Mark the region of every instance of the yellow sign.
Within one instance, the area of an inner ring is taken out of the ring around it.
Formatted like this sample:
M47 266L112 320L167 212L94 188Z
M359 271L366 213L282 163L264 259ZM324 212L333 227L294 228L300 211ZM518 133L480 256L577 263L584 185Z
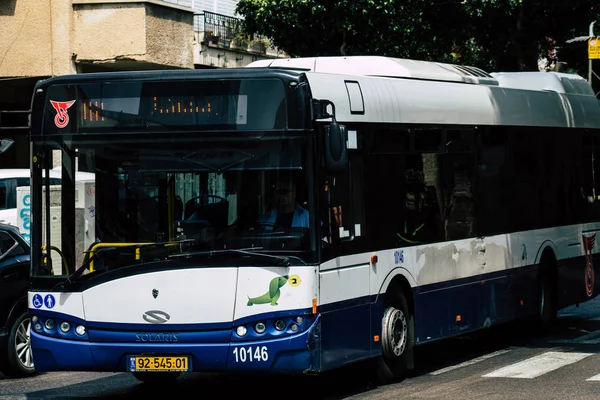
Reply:
M593 38L589 39L588 44L588 58L591 59L600 59L600 37L595 37L597 38Z
M163 356L159 357L132 357L130 363L130 371L189 371L189 361L187 356L174 356L166 357ZM141 336L153 334L140 334ZM161 334L159 333L155 335Z
M290 276L288 283L289 281L290 286L295 287L299 285L301 281L299 276L297 275Z

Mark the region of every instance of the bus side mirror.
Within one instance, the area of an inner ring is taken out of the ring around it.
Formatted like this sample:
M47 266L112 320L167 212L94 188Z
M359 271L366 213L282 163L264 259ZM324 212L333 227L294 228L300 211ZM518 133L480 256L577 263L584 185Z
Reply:
M334 173L343 171L347 169L348 156L347 143L347 130L345 126L339 124L334 120L324 128L325 138L325 168L330 173Z
M12 139L5 138L0 140L0 154L3 153L11 147L14 142Z
M328 100L322 100L312 99L313 118L317 120L327 118L331 118L331 122L323 127L325 144L324 159L325 168L328 173L335 173L347 170L348 154L347 144L348 136L346 126L339 124L336 120L335 104ZM328 111L328 107L331 107L331 112Z

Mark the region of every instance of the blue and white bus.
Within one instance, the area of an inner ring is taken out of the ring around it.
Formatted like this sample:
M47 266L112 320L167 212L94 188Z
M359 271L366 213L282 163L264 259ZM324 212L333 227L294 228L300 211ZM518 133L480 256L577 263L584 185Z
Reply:
M552 72L488 73L472 67L380 57L324 57L261 61L242 69L106 73L56 77L37 83L33 99L31 120L32 220L32 283L28 301L32 320L31 343L37 371L130 371L142 381L165 382L186 371L316 373L371 359L383 381L400 378L414 365L414 347L524 317L549 325L559 308L593 299L600 289L595 277L598 249L594 242L600 227L600 168L600 105L589 85L579 76ZM75 170L93 173L95 183L80 190L75 182ZM42 175L60 166L61 185L44 185ZM93 204L79 201L93 191Z

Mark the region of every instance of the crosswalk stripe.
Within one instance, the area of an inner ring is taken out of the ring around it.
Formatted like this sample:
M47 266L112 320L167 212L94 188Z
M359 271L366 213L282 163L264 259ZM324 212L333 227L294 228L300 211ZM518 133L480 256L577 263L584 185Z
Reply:
M600 381L600 374L598 375L596 375L591 377L585 380L588 381Z
M485 377L516 378L532 379L562 367L580 361L594 353L547 352L528 359L499 369L482 376Z
M569 344L600 344L600 330L596 330L579 337L571 339L562 339L552 340L548 343Z
M430 373L430 375L437 375L445 373L453 370L472 365L477 363L499 355L509 352L511 350L500 350L495 352L485 355L479 357L462 363L443 368Z

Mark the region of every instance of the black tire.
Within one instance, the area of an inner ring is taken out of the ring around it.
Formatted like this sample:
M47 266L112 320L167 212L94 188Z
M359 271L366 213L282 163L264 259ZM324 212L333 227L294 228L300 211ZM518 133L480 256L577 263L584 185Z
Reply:
M410 311L406 297L403 293L399 293L391 295L388 292L388 303L385 308L382 320L382 332L381 336L382 354L376 359L376 381L380 384L385 384L403 379L408 369L412 367L415 335L414 330L414 317Z
M181 374L180 372L133 372L134 377L145 384L150 385L157 385L174 384L177 380Z
M557 309L556 282L553 263L546 259L541 262L538 277L538 314L536 320L538 327L543 330L546 330L552 327L557 317Z
M11 377L25 377L35 375L35 370L31 348L30 335L31 321L28 312L24 312L13 322L7 342L6 357L0 368L4 375Z

